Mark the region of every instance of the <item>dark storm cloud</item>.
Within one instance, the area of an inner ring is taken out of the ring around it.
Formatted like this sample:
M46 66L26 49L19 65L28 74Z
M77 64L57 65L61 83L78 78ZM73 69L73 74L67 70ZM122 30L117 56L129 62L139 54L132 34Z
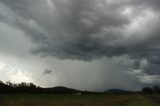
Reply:
M133 69L139 69L144 70L147 74L152 75L159 75L160 53L160 38L159 34L160 22L159 23L160 15L159 11L160 7L160 2L157 0L124 0L120 1L116 0L28 0L14 0L14 2L11 0L1 0L0 2L1 8L0 6L1 12L0 17L0 21L13 26L25 32L26 34L35 44L32 50L32 53L37 54L44 56L53 56L60 59L64 59L79 60L89 61L107 56L107 57L122 56L127 55L132 59L137 61L134 65ZM146 65L141 65L140 62L142 60L147 60Z
M54 0L53 3L55 3L53 13L51 16L48 12L44 13L39 10L45 11L49 11L48 9L42 7L48 6L46 1L36 2L36 0L32 1L28 1L24 0L20 1L17 1L13 3L8 0L6 1L1 1L12 8L15 11L10 11L16 16L15 20L8 19L5 21L13 21L12 23L17 26L23 30L35 40L36 40L38 46L33 51L33 53L40 53L46 56L56 56L57 58L68 59L93 60L92 59L101 57L105 55L119 55L123 51L123 47L114 47L111 45L107 45L102 43L102 39L97 36L102 33L103 29L112 27L115 28L120 27L128 23L129 23L129 19L122 15L118 12L118 8L109 7L105 8L101 8L95 5L100 2L93 0L95 1L81 0L83 1L76 0L58 1ZM118 38L118 34L117 36L112 29L107 32L108 33L104 32L104 34L108 34L106 40L114 40ZM33 26L35 25L32 21L38 24L41 28L37 28L38 26ZM48 17L43 16L48 14ZM5 18L7 17L3 16L5 20ZM40 29L44 29L44 31ZM30 23L27 22L30 21Z

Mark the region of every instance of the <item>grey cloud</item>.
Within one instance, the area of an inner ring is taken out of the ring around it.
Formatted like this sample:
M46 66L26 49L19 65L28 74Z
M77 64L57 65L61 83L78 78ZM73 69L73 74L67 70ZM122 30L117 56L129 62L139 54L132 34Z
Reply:
M160 45L159 43L160 39L159 32L160 25L159 21L160 17L160 13L156 10L159 10L159 1L155 0L123 0L119 3L117 0L113 0L109 2L105 0L51 0L52 4L50 4L44 0L15 0L14 2L10 0L1 0L0 2L1 8L0 17L0 21L13 26L25 32L25 33L34 43L32 50L32 54L39 54L45 57L49 56L53 56L59 59L63 59L80 60L89 61L104 57L115 57L127 55L132 59L138 61L136 64L135 62L133 69L139 69L144 70L145 73L152 75L159 74ZM144 59L148 62L148 66L144 66L142 67L139 62L143 59ZM7 14L3 13L4 10Z
M57 9L58 15L56 16L50 15L46 13L40 12L39 13L39 9L41 9L42 4L47 6L44 2L40 2L39 5L34 4L33 10L26 8L28 6L23 6L24 4L26 5L30 4L31 1L27 3L24 1L18 2L14 2L13 5L9 1L2 1L5 3L13 6L11 7L15 10L23 8L21 12L21 13L25 12L26 16L30 16L30 20L22 18L22 15L17 13L10 10L12 14L10 15L16 18L14 21L9 23L15 23L12 25L16 25L19 28L23 30L38 42L36 49L33 50L34 53L41 53L45 55L51 55L64 59L68 58L85 60L85 58L90 60L95 57L102 57L104 54L102 53L109 54L110 56L112 50L109 49L114 47L107 45L101 44L101 40L97 37L91 37L99 33L101 33L102 28L105 27L118 27L128 23L130 21L129 20L117 12L119 11L115 9L106 11L105 13L106 9L100 8L101 9L96 9L95 4L96 0L92 1L93 2L86 0L81 1L75 0L77 1L67 0L66 4L61 1L52 1L57 4L55 4L55 8ZM49 15L50 17L44 20L42 15ZM112 40L112 36L118 36L111 33L113 35L109 35ZM33 3L30 7L31 9L33 4L38 2L32 2ZM31 20L36 23L29 23L30 21ZM10 21L10 18L5 21ZM69 6L68 7L67 2L69 2ZM20 16L15 16L18 14ZM50 19L53 18L53 21ZM44 32L47 30L47 33ZM39 27L38 25L40 25L40 29ZM4 18L6 18L5 15Z
M45 69L43 73L43 75L50 74L54 71L47 69Z

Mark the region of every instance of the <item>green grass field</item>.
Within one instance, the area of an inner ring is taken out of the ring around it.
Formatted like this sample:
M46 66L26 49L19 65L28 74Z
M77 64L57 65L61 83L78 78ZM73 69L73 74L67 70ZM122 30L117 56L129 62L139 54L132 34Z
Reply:
M0 106L156 106L152 102L141 95L104 95L82 95L78 96L74 95L64 95L40 94L15 94L11 95L7 94L9 95L2 95Z

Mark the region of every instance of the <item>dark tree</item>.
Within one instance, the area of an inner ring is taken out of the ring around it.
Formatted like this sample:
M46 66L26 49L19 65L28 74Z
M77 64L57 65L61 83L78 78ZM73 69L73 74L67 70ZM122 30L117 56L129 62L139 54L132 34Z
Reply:
M155 93L159 94L160 92L160 87L158 86L154 86L153 89Z
M142 89L142 92L145 94L151 94L155 91L153 89L149 87L146 87Z
M13 83L12 83L9 81L7 81L6 84L11 87L13 87Z

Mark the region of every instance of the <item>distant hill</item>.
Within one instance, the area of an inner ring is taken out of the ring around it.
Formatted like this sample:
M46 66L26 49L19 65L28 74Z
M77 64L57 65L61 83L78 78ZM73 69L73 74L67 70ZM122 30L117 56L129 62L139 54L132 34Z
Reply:
M106 93L119 94L132 93L132 91L125 90L119 89L110 89L104 92Z
M74 89L61 86L56 86L58 87L48 88L42 88L43 90L43 92L50 93L55 93L62 94L60 93L65 94L71 94L80 92L82 91Z

